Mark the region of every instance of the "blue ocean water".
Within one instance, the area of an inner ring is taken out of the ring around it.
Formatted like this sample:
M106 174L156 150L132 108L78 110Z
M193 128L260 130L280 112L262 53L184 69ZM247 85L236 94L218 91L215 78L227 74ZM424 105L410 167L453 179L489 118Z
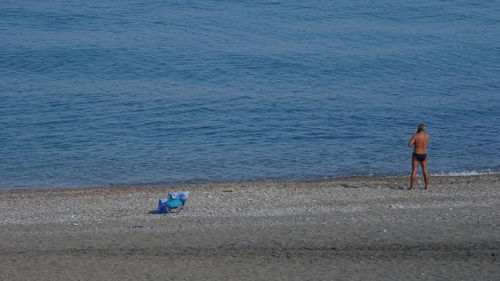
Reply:
M114 184L186 183L255 180L293 180L360 175L405 175L409 173L411 152L405 145L420 123L425 123L431 136L428 167L433 174L499 172L500 165L500 1L327 1L248 1L226 0L160 1L25 1L1 0L0 5L0 189L95 186Z

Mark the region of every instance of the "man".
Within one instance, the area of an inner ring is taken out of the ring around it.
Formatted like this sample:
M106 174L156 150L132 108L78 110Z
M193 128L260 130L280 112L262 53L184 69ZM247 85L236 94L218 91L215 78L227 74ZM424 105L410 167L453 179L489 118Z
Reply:
M430 178L429 174L427 170L427 147L430 138L429 134L425 133L426 128L424 124L419 124L418 129L416 134L414 134L408 143L408 147L414 146L414 150L412 156L412 170L410 182L410 186L407 190L413 190L418 168L418 164L420 163L424 177L425 183L425 190L428 190L429 186Z

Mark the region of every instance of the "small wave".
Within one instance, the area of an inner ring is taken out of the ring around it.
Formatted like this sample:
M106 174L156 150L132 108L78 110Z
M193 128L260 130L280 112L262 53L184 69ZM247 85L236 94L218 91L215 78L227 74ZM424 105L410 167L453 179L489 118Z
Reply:
M481 175L485 175L500 174L500 170L496 169L481 169L479 170L473 170L453 171L448 171L436 173L433 173L432 176L466 176Z

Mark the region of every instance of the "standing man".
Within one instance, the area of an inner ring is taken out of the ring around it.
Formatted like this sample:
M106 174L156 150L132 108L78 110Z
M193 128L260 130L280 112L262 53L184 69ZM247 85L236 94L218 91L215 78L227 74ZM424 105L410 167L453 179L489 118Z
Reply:
M412 170L410 182L410 186L408 190L414 189L414 181L415 183L418 168L418 164L420 163L424 177L425 183L425 190L428 190L429 186L430 178L429 174L427 170L427 147L430 138L429 134L425 133L426 128L424 124L419 124L418 129L416 134L414 134L408 143L408 147L414 146L414 149L412 157Z

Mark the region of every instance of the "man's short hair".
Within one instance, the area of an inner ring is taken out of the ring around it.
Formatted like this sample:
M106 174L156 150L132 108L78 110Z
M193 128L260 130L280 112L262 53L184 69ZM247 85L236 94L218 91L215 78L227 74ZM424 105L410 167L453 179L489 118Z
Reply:
M426 131L424 130L426 129L424 124L419 124L418 128L417 133L422 131Z

